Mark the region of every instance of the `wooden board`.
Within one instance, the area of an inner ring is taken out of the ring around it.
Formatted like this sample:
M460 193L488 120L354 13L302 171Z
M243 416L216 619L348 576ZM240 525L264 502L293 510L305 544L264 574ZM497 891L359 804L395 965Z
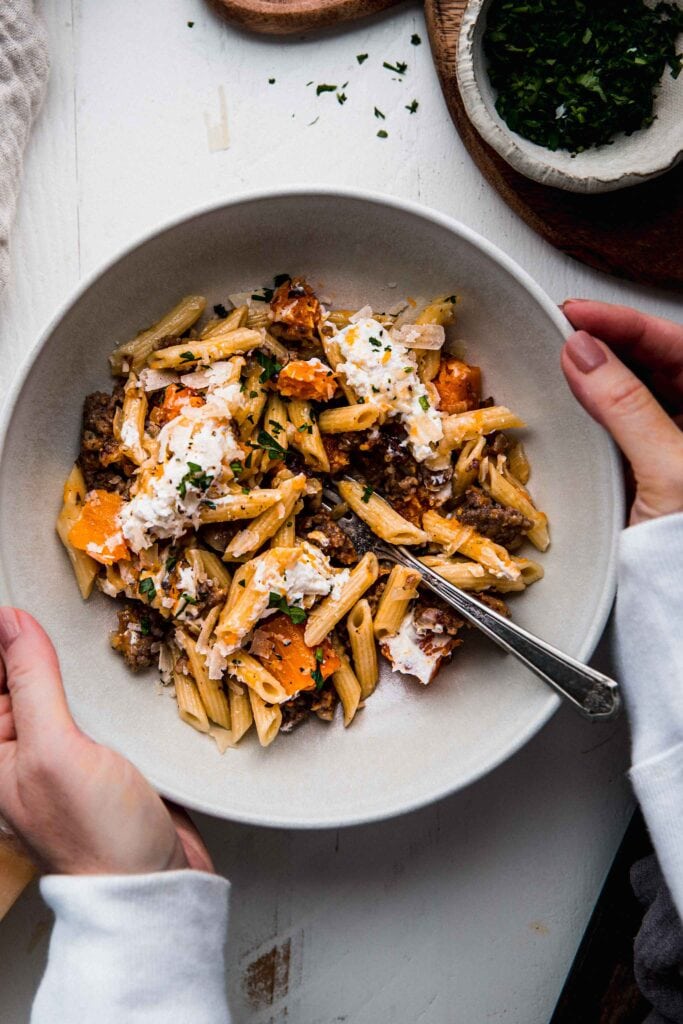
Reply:
M465 145L482 174L503 199L541 237L570 256L597 269L630 280L682 290L683 286L683 164L660 178L632 188L594 196L574 194L535 183L516 172L483 141L469 121L460 98L455 73L455 58L459 28L468 0L425 0L426 17L434 59L448 108ZM342 20L373 14L392 5L397 0L214 0L229 19L258 32L285 34L327 26Z

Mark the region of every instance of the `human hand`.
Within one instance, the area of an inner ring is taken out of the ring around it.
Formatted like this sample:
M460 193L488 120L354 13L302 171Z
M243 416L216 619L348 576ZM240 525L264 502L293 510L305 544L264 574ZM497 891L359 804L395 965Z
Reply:
M570 299L563 304L564 314L577 330L567 341L562 351L561 364L572 392L589 414L607 429L631 464L636 484L636 493L630 516L631 526L660 516L683 511L683 334L683 327L667 320L646 315L631 308L586 300ZM673 415L667 413L658 399L668 404ZM634 370L629 369L615 353L622 356ZM652 390L645 386L640 376L646 379Z
M0 811L45 870L65 874L143 873L188 867L213 872L213 866L207 850L186 813L179 808L167 807L136 768L121 755L88 739L77 727L68 709L56 654L47 634L28 613L10 608L0 608Z

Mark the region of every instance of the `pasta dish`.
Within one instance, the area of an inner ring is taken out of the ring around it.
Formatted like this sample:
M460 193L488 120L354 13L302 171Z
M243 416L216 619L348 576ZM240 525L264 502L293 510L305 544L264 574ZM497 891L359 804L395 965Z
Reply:
M119 346L109 359L116 382L112 392L96 392L85 399L80 454L66 482L57 528L85 599L95 587L119 601L118 626L110 641L133 671L158 665L162 682L174 692L181 719L214 739L223 752L253 727L263 747L310 715L330 722L339 703L347 726L378 684L380 654L393 669L429 684L463 641L465 624L450 606L421 588L416 570L380 562L371 550L360 556L338 519L350 507L383 541L410 546L426 565L505 615L509 613L501 595L522 590L543 576L541 565L519 553L525 541L542 552L549 544L547 520L527 490L530 468L521 442L507 432L525 425L514 412L483 396L480 367L469 363L447 330L455 320L457 296L441 296L420 310L412 299L390 312L327 308L304 279L282 274L258 293L234 296L207 318L203 296L186 296L158 322ZM331 509L323 500L323 487L335 486L342 501Z

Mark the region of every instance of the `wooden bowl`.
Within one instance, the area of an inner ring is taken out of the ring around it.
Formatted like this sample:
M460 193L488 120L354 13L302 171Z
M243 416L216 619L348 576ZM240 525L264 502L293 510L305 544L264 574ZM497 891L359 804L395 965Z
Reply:
M270 34L293 34L371 15L395 4L398 0L213 0L216 5L223 8L230 19L250 30Z

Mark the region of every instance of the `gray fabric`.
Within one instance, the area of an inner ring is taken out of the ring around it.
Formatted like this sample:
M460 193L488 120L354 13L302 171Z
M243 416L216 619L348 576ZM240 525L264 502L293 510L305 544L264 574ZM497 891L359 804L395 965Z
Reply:
M654 1009L644 1024L683 1024L683 927L661 872L656 856L652 855L634 864L631 870L631 883L636 897L646 910L641 926L634 943L634 972L639 989Z
M40 107L45 91L49 67L47 40L44 27L36 16L32 0L0 0L0 290L5 287L9 274L9 237L19 191L24 151L32 123Z

